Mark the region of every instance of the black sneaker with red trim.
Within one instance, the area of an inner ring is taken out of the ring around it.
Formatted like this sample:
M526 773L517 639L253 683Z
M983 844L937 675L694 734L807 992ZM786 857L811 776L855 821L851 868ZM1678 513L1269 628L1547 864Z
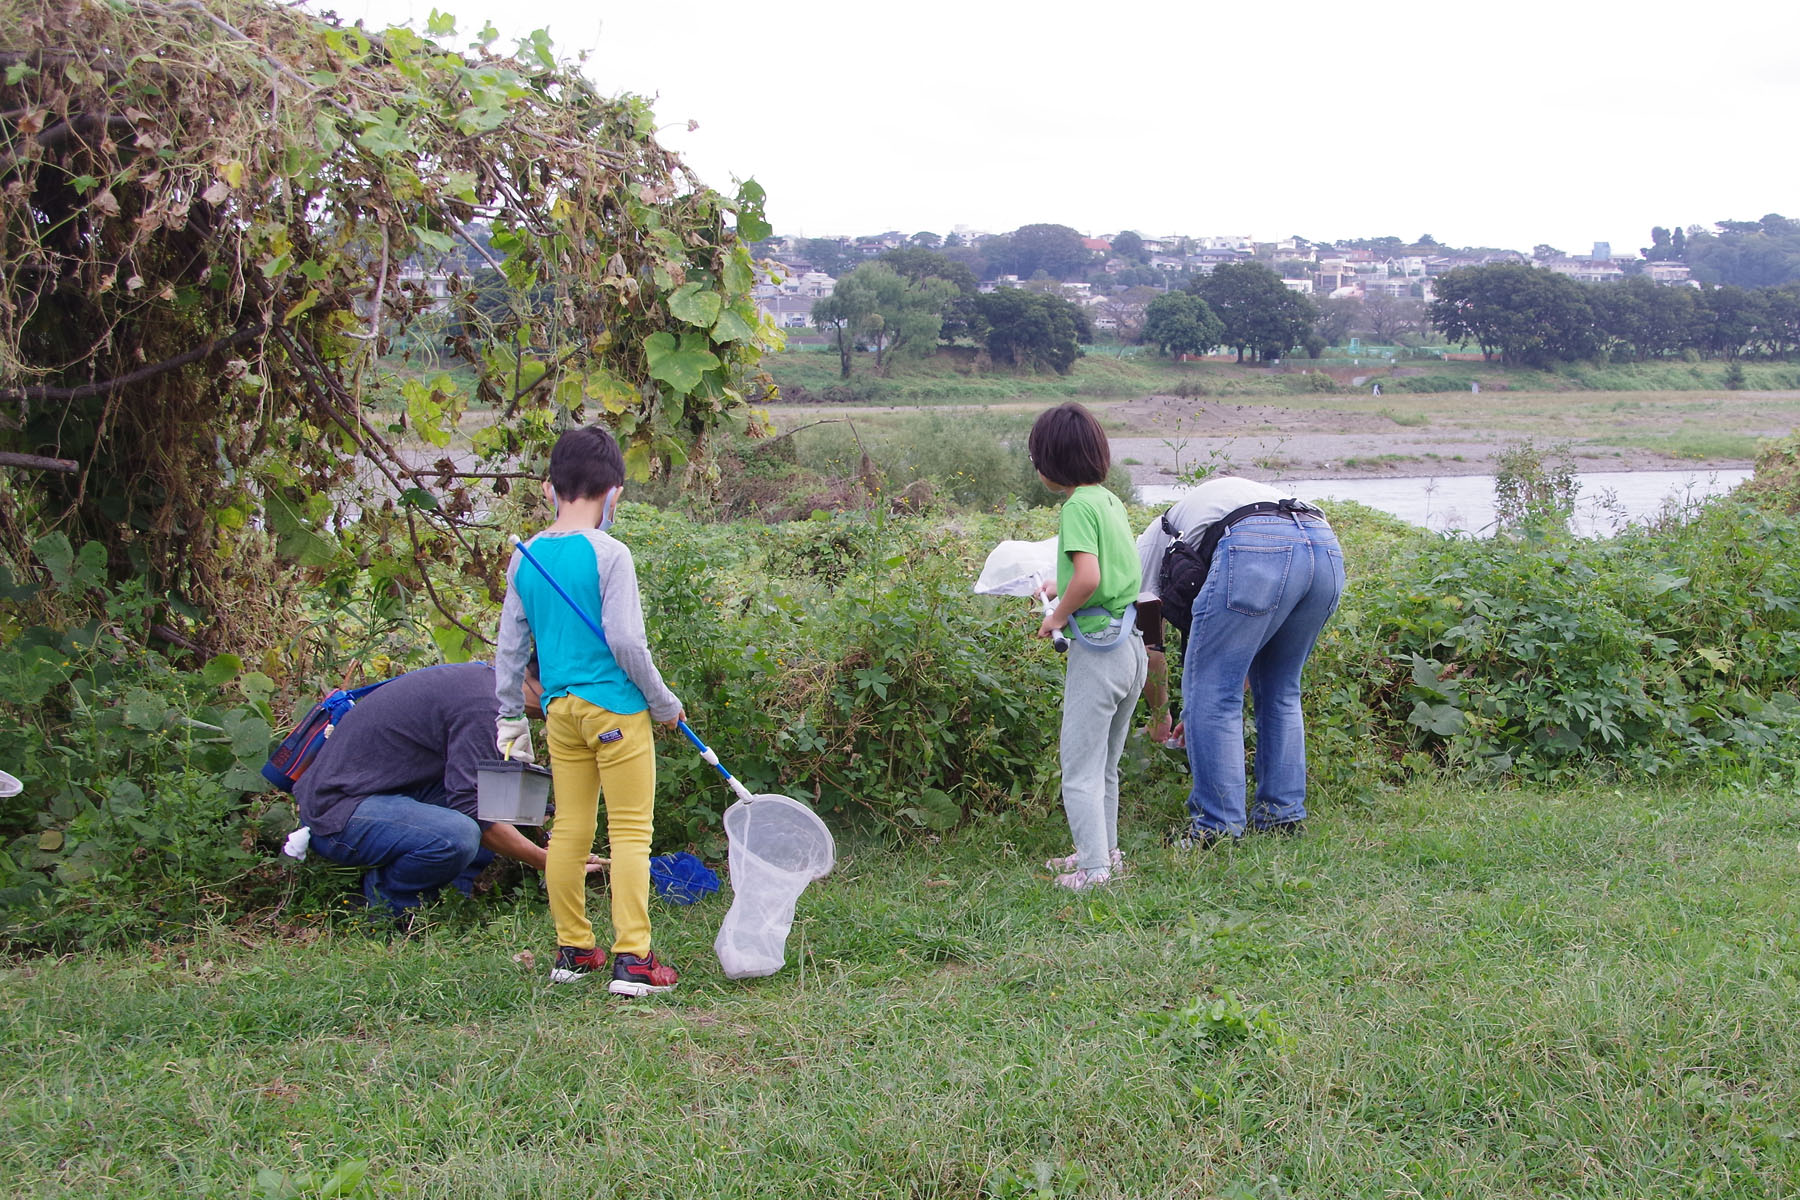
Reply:
M569 946L559 946L550 975L550 984L578 982L605 969L607 952L597 947L583 949Z
M644 957L623 953L615 955L609 991L614 994L630 997L641 997L648 994L670 991L676 984L679 975L674 968L659 961L653 952Z

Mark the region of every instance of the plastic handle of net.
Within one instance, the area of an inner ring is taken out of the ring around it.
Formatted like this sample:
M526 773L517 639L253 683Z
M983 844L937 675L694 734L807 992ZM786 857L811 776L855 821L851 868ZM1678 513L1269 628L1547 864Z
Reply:
M1069 639L1060 629L1052 634L1052 641L1057 652L1062 653L1068 651ZM1048 617L1053 611L1053 606L1047 596L1040 596L1043 614Z
M517 550L545 579L559 596L568 604L571 609L604 644L606 640L604 632L598 623L574 600L531 552L517 534L510 534L508 539L511 546Z
M715 768L731 787L739 799L749 801L752 797L747 788L726 769L719 760L717 754L699 738L685 720L680 720L677 727L699 751L703 759Z

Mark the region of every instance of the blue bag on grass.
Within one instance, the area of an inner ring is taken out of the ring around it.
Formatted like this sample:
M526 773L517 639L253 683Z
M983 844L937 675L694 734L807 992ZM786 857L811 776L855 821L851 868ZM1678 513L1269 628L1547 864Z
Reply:
M720 889L720 879L693 853L682 851L650 858L651 880L658 895L676 904L692 904Z

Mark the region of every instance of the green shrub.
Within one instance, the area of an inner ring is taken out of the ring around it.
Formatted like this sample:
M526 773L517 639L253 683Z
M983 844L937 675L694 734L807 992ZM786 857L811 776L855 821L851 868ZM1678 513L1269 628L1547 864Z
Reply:
M1384 391L1399 393L1435 393L1469 391L1473 376L1461 376L1437 373L1414 376L1398 377L1382 380Z
M658 662L697 727L752 790L787 791L844 817L907 828L947 828L969 811L1053 797L1061 659L1029 637L1036 623L1025 600L976 596L969 588L988 549L1004 537L1043 537L1053 531L1054 514L1046 511L1015 518L967 518L956 523L858 513L792 524L766 538L746 539L739 528L693 526L667 513L630 529ZM730 797L696 755L664 759L664 782L659 783L658 834L719 852L716 815ZM830 563L799 578L783 574L789 565ZM734 591L726 572L755 586Z
M1346 389L1329 375L1320 371L1307 371L1299 374L1289 374L1278 376L1281 389L1284 393L1299 394L1333 394Z
M1800 585L1800 521L1726 499L1704 507L1696 520L1632 531L1609 541L1433 538L1378 580L1359 580L1317 650L1309 677L1324 699L1314 710L1319 724L1346 732L1327 741L1366 758L1372 744L1390 773L1431 765L1480 766L1542 778L1597 771L1657 775L1676 770L1753 771L1791 751L1799 705L1792 694L1800 674L1800 607L1790 599Z
M57 533L33 547L50 586L18 581L0 567L0 619L10 624L0 642L0 744L9 748L6 769L25 785L20 795L0 801L0 942L82 941L199 920L228 890L246 894L260 885L264 807L251 794L264 788L258 772L271 742L268 702L274 682L224 654L197 671L176 670L150 643L149 615L157 607L135 582L106 591L101 547L91 543L76 551Z
M1533 534L1548 529L1567 530L1579 489L1573 459L1566 442L1542 449L1529 440L1509 446L1497 456L1494 486L1498 529L1510 535Z
M1750 776L1794 756L1800 669L1800 486L1791 448L1765 457L1754 504L1725 499L1606 541L1580 541L1549 527L1524 540L1441 537L1352 504L1330 504L1351 582L1307 669L1309 757L1320 805L1418 773L1471 769L1530 778L1694 772ZM698 730L753 790L789 793L819 806L832 820L905 833L944 830L971 813L1055 805L1062 660L1031 636L1037 619L1024 599L974 596L969 585L998 540L1051 536L1057 511L1012 505L1001 512L894 516L879 508L781 524L702 524L670 510L624 504L617 531L634 549L655 656ZM275 868L274 841L291 826L292 805L257 793L278 682L223 656L199 670L180 671L146 644L147 598L131 588L102 592L97 553L44 540L45 588L0 581L0 737L27 792L0 804L0 935L15 945L79 945L247 911L292 886L309 909L349 880L340 868ZM731 795L685 742L668 741L659 760L657 847L723 855L718 817ZM1133 740L1125 764L1129 796L1175 811L1186 788L1177 759ZM426 657L430 639L420 631L409 654Z

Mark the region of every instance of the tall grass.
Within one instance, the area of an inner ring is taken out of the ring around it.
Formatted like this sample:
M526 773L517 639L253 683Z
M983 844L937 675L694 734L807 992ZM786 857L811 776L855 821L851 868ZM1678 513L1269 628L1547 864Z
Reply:
M875 374L871 356L857 355L850 380L840 379L836 354L825 355L809 348L766 357L763 364L783 389L783 402L798 400L860 405L981 405L1020 402L1056 403L1064 399L1118 399L1154 394L1209 395L1294 395L1342 390L1341 386L1319 373L1282 372L1218 363L1179 363L1152 355L1117 356L1099 352L1082 355L1069 375L977 370L966 357L941 356L893 361L886 376Z
M938 497L962 507L993 510L1015 500L1034 507L1058 503L1061 499L1042 485L1026 454L1026 443L1034 413L925 412L855 424L823 424L795 435L799 464L825 475L855 475L865 452L884 476L888 489L898 491L921 479L931 484ZM1107 485L1129 503L1134 495L1128 472L1116 463Z

